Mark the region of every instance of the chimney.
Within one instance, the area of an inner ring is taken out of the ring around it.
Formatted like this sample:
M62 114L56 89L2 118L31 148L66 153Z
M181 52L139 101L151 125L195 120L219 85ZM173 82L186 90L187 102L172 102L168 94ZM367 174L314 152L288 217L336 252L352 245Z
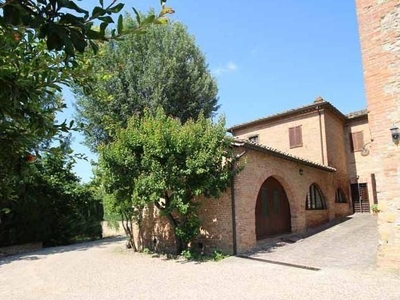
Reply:
M320 96L318 96L314 101L314 103L321 103L326 101Z

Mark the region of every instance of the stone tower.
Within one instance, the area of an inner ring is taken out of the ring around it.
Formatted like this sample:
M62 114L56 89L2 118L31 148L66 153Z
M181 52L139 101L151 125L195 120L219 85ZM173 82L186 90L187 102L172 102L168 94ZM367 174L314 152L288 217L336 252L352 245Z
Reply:
M378 256L378 267L400 270L400 147L399 140L392 140L390 128L395 124L400 128L400 0L356 0L356 4L364 72L364 77L369 123L372 138L371 151L372 162L374 166L376 182L376 191L380 212L378 218L380 241Z

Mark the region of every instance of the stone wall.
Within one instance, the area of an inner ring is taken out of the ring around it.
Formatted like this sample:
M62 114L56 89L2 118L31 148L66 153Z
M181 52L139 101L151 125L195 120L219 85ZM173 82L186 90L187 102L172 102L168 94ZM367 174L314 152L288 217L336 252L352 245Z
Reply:
M376 171L376 179L379 207L382 211L379 215L380 248L378 258L378 265L384 268L400 270L400 163L400 149L399 144L392 141L389 130L393 124L400 121L400 0L356 0L357 13L359 25L359 31L364 71L364 76L369 122L372 137L374 141L371 146L373 167Z

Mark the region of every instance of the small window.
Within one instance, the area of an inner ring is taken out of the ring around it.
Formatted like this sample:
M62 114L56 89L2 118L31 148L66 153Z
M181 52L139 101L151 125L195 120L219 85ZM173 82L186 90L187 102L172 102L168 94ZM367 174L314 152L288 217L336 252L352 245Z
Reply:
M258 144L259 142L259 136L257 135L253 135L255 136L251 136L247 139L252 143L254 143Z
M357 152L362 150L364 145L364 140L363 131L358 131L360 132L354 132L349 134L350 143L350 147L352 152Z
M345 195L343 191L339 188L336 190L335 201L337 203L347 203L347 200Z
M317 184L312 184L309 188L309 190L306 197L306 209L309 210L323 210L327 209L327 205L326 204L325 199L320 189Z
M297 127L293 127L289 128L289 136L290 148L302 147L303 146L302 139L302 127L300 126L295 126Z

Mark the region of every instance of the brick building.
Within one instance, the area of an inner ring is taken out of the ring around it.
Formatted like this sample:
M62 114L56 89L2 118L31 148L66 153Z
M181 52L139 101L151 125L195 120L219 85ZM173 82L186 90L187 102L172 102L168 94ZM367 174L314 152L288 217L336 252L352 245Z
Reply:
M380 211L378 220L380 237L380 244L378 258L378 263L380 267L400 270L400 156L399 139L393 139L388 129L398 127L400 123L400 0L356 0L356 4L364 72L364 76L370 132L373 140L371 144L371 155L370 168L374 170L376 178L376 190Z
M378 219L380 236L378 263L380 267L400 270L400 159L399 136L389 131L400 126L400 0L356 0L356 4L362 53L367 104L366 110L345 115L328 102L320 98L309 105L232 127L230 131L236 138L235 147L246 163L244 169L235 179L231 188L217 201L213 199L201 199L202 235L199 239L199 245L209 249L218 248L227 253L240 253L254 248L259 239L288 232L301 232L340 216L345 216L355 211L369 212L371 204L378 204L380 211ZM149 232L152 241L162 241L168 226L152 213L153 221L165 225L156 232Z
M345 115L328 102L319 97L312 104L235 126L229 129L235 139L235 145L245 164L243 171L235 178L233 186L220 201L210 200L203 200L202 213L204 244L233 253L245 252L255 247L258 240L289 232L299 233L337 218L350 214L354 211L370 213L370 204L377 202L375 188L375 177L369 163L371 158L370 154L371 138L369 131L367 110Z
M370 205L376 199L373 174L370 168L370 152L371 140L368 124L368 116L365 110L345 115L328 102L319 97L309 105L235 126L229 129L235 138L234 146L244 165L244 169L236 176L231 187L219 200L207 199L200 199L201 236L197 241L205 251L219 249L227 253L243 253L256 247L258 240L285 233L300 233L339 217L350 215L353 211L370 212ZM172 233L166 233L167 222L160 220L152 210L150 225L157 223L157 231L149 232L147 245L155 240L159 241L158 245L159 249L171 247L170 241L164 239Z

